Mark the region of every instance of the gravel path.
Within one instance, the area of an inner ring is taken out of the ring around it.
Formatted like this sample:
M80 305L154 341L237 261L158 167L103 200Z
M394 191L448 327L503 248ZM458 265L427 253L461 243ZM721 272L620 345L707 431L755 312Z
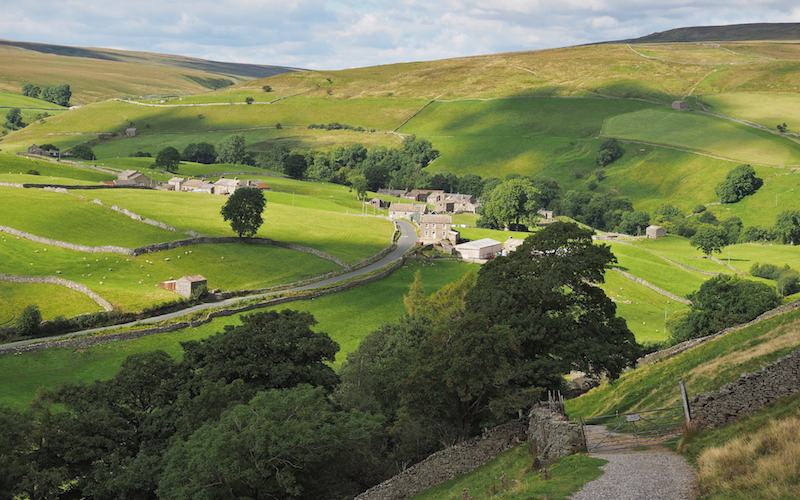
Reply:
M590 454L594 457L608 460L607 464L601 467L605 472L600 478L585 485L583 489L571 496L571 500L692 500L696 498L696 472L678 453L662 449L645 451L628 451Z

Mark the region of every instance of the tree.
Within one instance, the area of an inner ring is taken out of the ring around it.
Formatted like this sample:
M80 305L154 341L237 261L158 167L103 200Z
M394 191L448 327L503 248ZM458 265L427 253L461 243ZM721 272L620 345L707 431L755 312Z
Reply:
M16 331L19 336L26 337L36 336L39 331L42 318L38 305L32 304L25 307L20 314L16 321Z
M731 275L718 275L703 283L698 290L687 297L692 303L688 313L668 326L674 340L679 342L685 340L715 333L728 327L748 322L765 312L780 305L780 299L773 288L766 284Z
M621 222L618 229L621 233L633 235L642 235L650 224L650 215L646 212L632 211L634 212L626 212L623 214Z
M20 483L30 471L27 454L32 446L30 436L34 430L30 416L4 405L0 405L0 429L4 429L0 436L0 468L3 472L0 476L0 500L10 500L21 497L14 494L19 493Z
M71 98L72 94L70 87L67 83L52 87L47 87L42 90L42 99L61 106L69 106L69 102Z
M755 177L755 170L749 165L745 164L737 167L727 174L726 179L720 183L715 188L715 192L719 196L722 203L734 203L755 192L763 185L763 180L759 178Z
M6 115L7 126L12 130L16 130L24 127L25 125L22 120L23 118L20 108L11 108Z
M228 384L237 379L243 380L246 386L255 390L292 387L302 383L323 387L329 392L338 382L338 376L327 363L333 362L339 347L327 334L314 332L311 328L317 322L310 313L288 310L255 313L241 317L242 325L236 326L226 325L224 332L202 340L183 343L185 363L203 379L212 382L224 379Z
M499 228L506 228L513 224L534 225L537 218L537 211L541 208L540 191L534 187L533 183L527 179L521 178L505 181L493 190L489 199L483 206L481 215L492 221Z
M700 250L708 257L714 252L719 253L728 243L728 236L724 227L707 224L702 224L690 241L692 246Z
M788 244L795 245L800 243L800 211L796 210L789 210L781 213L776 217L776 221L773 227L772 233L780 239L783 244Z
M91 147L85 144L79 144L69 149L67 152L76 157L86 160L95 160L96 157Z
M368 183L366 178L362 175L358 174L354 174L347 177L352 189L356 192L357 199L360 200L366 199L368 187Z
M781 124L776 125L778 126L776 127L779 132L783 133L787 132L788 128L785 122Z
M157 491L158 497L166 499L222 498L350 498L362 489L352 483L359 471L353 467L359 456L367 455L370 441L380 433L380 419L360 412L337 411L319 388L303 385L291 389L273 390L260 393L245 405L238 405L225 412L218 422L209 422L194 433L184 442L178 439L166 455L166 467Z
M245 148L245 138L243 134L234 134L222 140L218 146L217 151L217 162L221 163L240 164L247 163L248 158L248 154Z
M271 92L272 91L272 87L268 85L264 85L263 87L262 85L262 90L267 93Z
M243 187L237 189L228 199L221 209L221 214L225 222L230 221L232 230L242 238L254 236L263 222L262 214L266 205L266 200L261 190L253 187Z
M245 99L246 104L250 105L251 104L254 102L254 98L249 96Z
M214 145L206 142L202 142L198 143L189 143L184 150L181 160L206 164L212 164L216 162L217 158L217 154Z
M307 169L307 163L305 157L300 154L294 153L288 155L283 161L283 172L290 177L294 179L303 179Z
M181 156L177 149L171 146L168 146L158 152L154 164L155 167L160 167L169 172L177 172L181 161Z
M22 95L34 98L39 98L41 94L42 90L40 86L29 83L22 86Z
M623 319L616 316L616 306L596 284L602 283L606 266L617 261L608 246L592 244L593 231L581 228L575 223L556 222L533 234L512 254L494 259L481 267L476 285L466 296L466 309L490 319L492 325L505 325L518 339L520 360L514 367L517 372L514 383L522 387L560 388L563 376L573 370L615 378L639 356L639 347Z
M601 166L609 165L624 155L624 150L620 142L616 138L611 138L604 141L597 153L596 158L596 162Z

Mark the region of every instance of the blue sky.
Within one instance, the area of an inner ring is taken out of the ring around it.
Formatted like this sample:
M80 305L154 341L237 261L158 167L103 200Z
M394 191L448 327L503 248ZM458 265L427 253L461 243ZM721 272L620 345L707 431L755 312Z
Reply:
M515 51L542 49L636 37L680 27L763 22L800 22L800 6L796 0L393 0L345 0L329 1L307 0L107 0L102 2L83 0L4 0L0 20L0 39L86 47L100 47L183 55L220 61L289 66L310 69L338 69Z

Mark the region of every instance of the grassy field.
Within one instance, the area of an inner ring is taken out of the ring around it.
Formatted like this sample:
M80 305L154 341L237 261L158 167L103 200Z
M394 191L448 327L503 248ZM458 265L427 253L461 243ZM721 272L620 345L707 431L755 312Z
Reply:
M800 132L800 123L793 123L794 117L800 115L800 94L772 93L754 93L740 92L698 96L699 101L711 112L754 122L774 130L778 124L787 123L790 132ZM793 125L798 130L793 130Z
M637 45L633 45L632 48L645 56L672 61L691 64L738 64L759 61L761 58L734 53L719 46L712 46L705 44L691 45L693 44L680 44L670 45L661 44Z
M606 120L603 126L602 134L607 137L661 144L692 150L737 161L762 165L800 165L800 145L766 131L745 126L739 123L712 116L663 108L664 109L646 109L612 117Z
M708 207L717 217L721 219L733 216L738 217L742 220L745 226L755 225L765 227L773 226L777 215L786 210L800 210L800 177L796 170L788 171L784 170L778 174L770 175L769 169L765 169L756 167L757 176L764 178L764 185L755 193L742 199L736 203Z
M89 312L96 312L104 310L97 303L87 296L59 285L51 284L37 284L15 283L0 281L0 327L14 326L14 322L20 312L28 305L37 304L44 320L51 320L60 315L68 317ZM4 269L4 273L9 274Z
M94 184L104 181L115 180L116 176L108 173L76 166L66 162L55 162L37 159L25 156L19 156L7 154L0 154L0 182L19 183L58 183L70 185L79 184ZM26 173L31 170L37 171L40 175L30 175Z
M188 328L174 332L149 336L134 340L95 345L84 349L49 349L17 355L0 355L0 381L4 389L0 395L0 403L22 407L30 401L39 387L55 387L63 382L76 382L110 378L119 368L123 360L130 354L162 349L179 358L182 352L178 342L204 338L222 330L225 324L241 324L237 316L216 319L198 328ZM411 262L381 281L310 301L293 302L276 307L281 310L287 308L311 312L319 322L314 330L327 332L341 347L334 366L339 366L349 352L355 349L364 337L383 323L394 321L404 312L403 299L417 271L421 273L426 292L432 293L477 266L456 262L439 262L434 265Z

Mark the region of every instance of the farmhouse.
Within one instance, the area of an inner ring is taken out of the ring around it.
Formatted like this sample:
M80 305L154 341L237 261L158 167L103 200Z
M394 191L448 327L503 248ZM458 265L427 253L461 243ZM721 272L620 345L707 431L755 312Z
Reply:
M234 193L238 187L245 187L249 185L249 181L241 181L237 178L229 179L222 177L214 183L213 194L224 195L230 195Z
M503 248L503 244L490 238L486 238L459 244L455 246L455 250L460 256L462 260L473 262L483 262L500 254Z
M378 196L377 196L368 202L368 204L376 208L382 209L387 208L390 206L389 202L383 199Z
M402 195L403 197L417 202L426 202L429 196L439 193L440 194L445 192L442 190L418 189L414 189Z
M656 239L661 238L666 236L666 229L660 226L655 225L651 225L646 228L646 234L647 238L652 239Z
M435 212L454 213L460 213L464 212L475 213L479 205L476 199L473 195L463 194L446 193L442 191L434 191L427 197L426 202L435 207Z
M449 242L454 246L457 241L458 235L457 231L452 230L451 216L442 214L422 214L420 224L420 242L423 244L433 244L438 243L444 240Z
M392 203L389 208L389 214L390 220L408 219L408 220L419 223L421 220L421 216L427 212L427 206L425 205L398 203Z
M157 186L157 182L154 180L149 178L140 172L135 170L125 170L118 174L118 179L114 183L115 185L124 186L126 185L141 186L153 188Z

